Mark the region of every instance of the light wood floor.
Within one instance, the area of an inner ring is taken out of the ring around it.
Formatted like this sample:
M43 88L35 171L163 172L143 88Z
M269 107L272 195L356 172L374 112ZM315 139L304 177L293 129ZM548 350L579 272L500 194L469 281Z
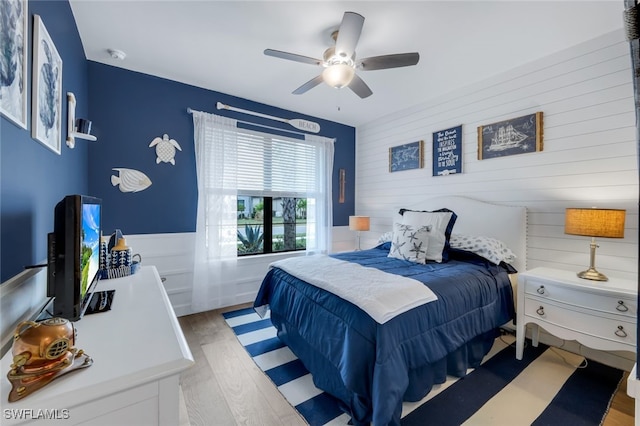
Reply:
M305 421L274 387L270 381L255 364L237 340L233 332L226 324L221 313L249 306L243 305L181 317L179 321L195 360L195 365L181 375L181 409L180 426L241 425L306 425ZM614 397L611 408L603 424L607 426L634 426L634 400L626 395L626 375L622 385Z

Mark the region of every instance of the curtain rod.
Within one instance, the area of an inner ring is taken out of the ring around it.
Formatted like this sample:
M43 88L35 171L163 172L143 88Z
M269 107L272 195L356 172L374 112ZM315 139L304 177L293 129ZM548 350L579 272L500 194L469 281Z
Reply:
M273 116L252 111L239 108L224 104L220 102L217 102L216 106L218 110L223 109L238 112L263 118L269 119L286 123L300 130L307 131L313 133L319 133L320 129L320 125L314 122L302 119L287 119ZM190 108L188 108L187 112L190 112Z
M298 135L305 136L307 135L307 133L299 132L291 130L279 128L275 127L247 121L243 120L236 120L237 122L246 124L252 126L260 127L277 131L290 133ZM202 112L193 109L189 107L187 107L187 113L191 114L194 112Z

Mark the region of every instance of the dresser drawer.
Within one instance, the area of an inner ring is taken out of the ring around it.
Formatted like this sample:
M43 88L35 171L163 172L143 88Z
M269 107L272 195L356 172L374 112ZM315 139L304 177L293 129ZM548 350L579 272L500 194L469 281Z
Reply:
M626 317L622 316L618 318L599 316L588 313L570 309L566 306L556 305L553 302L527 297L525 305L525 315L536 319L536 322L540 324L544 327L545 322L570 330L600 338L627 344L632 345L636 345L636 325L635 320L631 321Z
M546 299L563 303L596 311L624 316L635 322L637 315L637 303L636 299L625 297L617 297L613 295L598 294L578 289L568 288L564 286L535 279L528 279L525 284L525 293L540 299Z

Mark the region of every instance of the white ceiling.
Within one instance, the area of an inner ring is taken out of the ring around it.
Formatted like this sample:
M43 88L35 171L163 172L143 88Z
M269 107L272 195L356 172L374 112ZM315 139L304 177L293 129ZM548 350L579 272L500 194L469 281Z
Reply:
M623 0L587 1L321 1L136 1L70 0L87 59L169 79L349 125L356 126L467 85L622 27ZM348 89L334 89L322 84L301 95L292 95L292 91L321 72L321 67L264 56L263 51L266 47L321 59L324 50L331 45L330 33L339 25L345 11L354 11L366 17L356 53L358 58L395 53L420 52L420 61L417 66L385 70L358 72L374 93L369 98L361 99ZM120 49L127 54L125 61L114 60L107 52L109 48ZM213 100L209 112L216 112Z

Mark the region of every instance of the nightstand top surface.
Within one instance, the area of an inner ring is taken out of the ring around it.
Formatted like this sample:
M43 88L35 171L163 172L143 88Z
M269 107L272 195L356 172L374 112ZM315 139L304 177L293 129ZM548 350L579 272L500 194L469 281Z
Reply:
M637 295L638 291L638 281L630 279L609 276L609 281L597 281L579 278L576 272L572 271L558 269L545 267L536 267L518 275L524 278L531 277L551 280L563 284L574 287L582 288L586 290L601 292L617 292L632 295Z

